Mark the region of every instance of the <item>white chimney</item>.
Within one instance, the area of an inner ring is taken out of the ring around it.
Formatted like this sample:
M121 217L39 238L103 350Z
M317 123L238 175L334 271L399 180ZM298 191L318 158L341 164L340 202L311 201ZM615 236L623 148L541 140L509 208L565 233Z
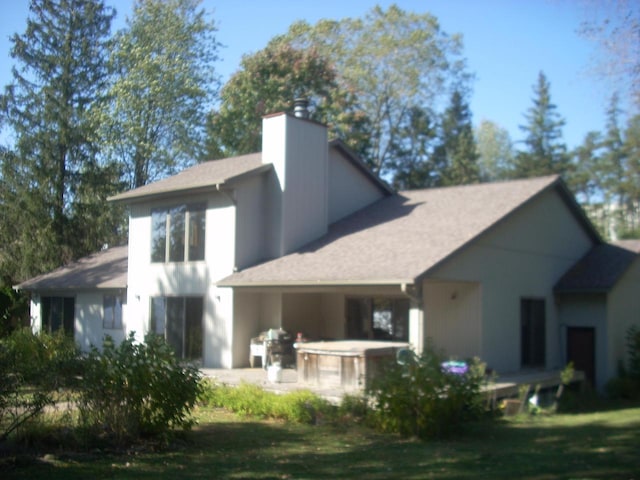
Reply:
M326 126L305 118L284 113L263 117L262 154L262 163L273 163L275 175L270 185L268 222L267 232L273 232L267 240L270 257L278 257L291 252L326 233L328 221L328 143Z

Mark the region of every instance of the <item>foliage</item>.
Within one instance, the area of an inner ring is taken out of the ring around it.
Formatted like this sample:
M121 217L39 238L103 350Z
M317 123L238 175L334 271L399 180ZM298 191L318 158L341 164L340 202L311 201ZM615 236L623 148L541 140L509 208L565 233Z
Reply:
M634 325L629 328L626 335L626 342L628 357L628 376L636 381L640 382L640 328Z
M486 182L504 180L511 177L510 170L513 166L514 158L514 152L511 139L507 130L488 120L482 120L476 130L475 134L478 156L478 162L481 181Z
M421 14L405 12L395 4L386 9L376 6L361 18L346 18L339 21L323 20L314 25L301 21L292 25L284 38L296 48L307 49L313 47L335 66L340 86L355 96L359 107L370 124L369 134L371 143L364 157L376 173L383 175L392 172L393 146L405 142L401 135L408 132L403 126L409 124L409 116L415 107L430 111L438 111L443 103L453 90L463 88L468 80L462 55L462 41L459 35L449 35L442 31L436 18L427 13Z
M388 168L394 172L393 179L393 187L398 190L428 187L434 186L438 179L437 175L442 166L434 164L435 158L433 154L438 134L438 119L436 114L424 108L414 106L410 108L398 128L398 134L389 147L392 151L393 160L389 162Z
M3 273L19 280L50 269L113 241L113 225L103 202L113 191L113 180L97 159L96 128L91 112L103 101L108 73L106 61L110 26L114 11L98 0L52 0L47 2L32 1L25 33L13 35L11 55L18 62L13 71L13 82L0 98L0 107L6 119L6 126L15 140L13 148L2 151L1 166L0 204L3 210L0 219L0 242Z
M12 287L10 279L6 278L0 281L0 338L6 337L21 326L26 326L28 318L29 306L28 298L24 293L16 291Z
M585 1L584 9L586 14L578 33L597 44L599 51L596 57L596 73L613 81L616 87L625 92L636 109L640 109L640 43L638 39L640 32L640 13L638 5L634 0L617 0L613 2L601 2L594 0Z
M456 90L451 96L450 103L443 115L442 122L440 140L434 151L435 163L441 165L439 184L446 186L478 183L480 179L478 163L478 155L472 127L471 115L468 104L463 97L460 91Z
M94 348L88 355L84 365L83 383L80 394L79 407L81 423L93 433L105 434L119 445L143 436L166 436L174 428L189 428L193 422L190 413L201 391L200 374L196 367L180 364L173 351L162 337L151 334L146 336L144 343L136 343L133 332L117 347L111 338L106 335L101 352Z
M110 103L98 115L102 128L103 146L108 157L118 162L129 187L138 187L172 173L200 156L204 137L205 118L214 94L217 81L212 63L217 60L218 43L214 39L215 24L207 19L197 0L136 0L133 16L127 20L127 26L115 36L111 62L116 75L109 92Z
M614 94L606 112L606 128L604 133L590 132L585 136L582 144L573 151L573 167L568 178L569 184L585 207L593 222L603 233L605 237L630 238L640 238L640 142L640 114L627 119L626 126L620 123L624 113L620 110L618 96Z
M262 50L242 58L240 70L234 74L221 90L221 105L217 111L212 112L208 126L208 158L220 158L256 152L261 150L261 122L264 115L291 110L294 99L304 97L309 103L312 119L327 124L331 136L342 138L355 152L362 152L367 143L364 129L366 122L365 116L355 110L354 97L338 85L336 78L337 74L332 64L314 48L298 49L280 37L276 37Z
M635 400L640 399L640 328L634 324L626 331L627 363L621 363L619 370L618 377L609 381L605 387L607 393L611 398L618 399L631 399Z
M4 442L12 433L29 421L39 416L45 408L54 405L61 397L61 389L74 386L79 371L78 352L72 340L61 332L51 335L43 333L35 335L27 327L15 331L8 337L0 340L0 443Z
M241 415L285 420L289 422L310 424L319 422L326 416L331 416L332 408L329 402L306 390L300 390L280 395L266 391L258 386L246 383L236 386L232 386L210 383L202 398L203 402L210 406L224 408Z
M414 435L420 438L440 438L448 435L469 421L480 418L484 405L480 389L484 379L484 365L474 358L465 374L455 373L443 367L442 358L430 349L426 349L421 356L412 358L405 362L392 362L386 365L383 371L374 378L367 390L367 394L373 401L373 421L375 426L383 431L399 433L406 436Z
M556 105L551 102L550 89L550 84L543 72L540 72L534 88L533 106L529 108L525 116L527 123L519 128L525 133L524 146L526 148L517 152L514 173L516 177L521 178L555 174L566 174L569 167L569 158L566 151L566 146L562 141L562 128L566 122L558 114Z
M408 189L477 183L479 180L478 156L472 128L471 115L468 106L461 92L457 90L451 95L450 104L440 118L424 109L415 107L410 110L406 124L402 125L394 143L390 146L395 160L389 163L395 173L393 183L395 188Z

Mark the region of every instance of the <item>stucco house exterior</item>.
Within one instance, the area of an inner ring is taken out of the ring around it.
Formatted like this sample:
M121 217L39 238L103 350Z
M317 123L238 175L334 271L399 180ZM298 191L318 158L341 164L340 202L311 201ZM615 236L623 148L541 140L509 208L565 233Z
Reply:
M129 246L108 249L50 273L29 280L16 287L32 293L31 313L34 330L63 326L72 331L81 347L100 346L104 333L119 339L132 330L142 340L147 331L164 335L181 357L200 360L205 367L235 368L249 366L250 339L266 329L279 327L315 339L377 339L407 341L418 351L433 347L456 359L478 356L499 373L561 368L570 360L592 367L591 380L599 387L616 374L616 364L624 358L624 329L640 322L640 242L617 246L605 245L559 176L396 193L374 175L341 141L328 141L325 126L284 112L263 118L263 147L260 153L201 163L169 178L114 196L111 201L129 205ZM606 285L595 280L614 256L618 269L608 269Z

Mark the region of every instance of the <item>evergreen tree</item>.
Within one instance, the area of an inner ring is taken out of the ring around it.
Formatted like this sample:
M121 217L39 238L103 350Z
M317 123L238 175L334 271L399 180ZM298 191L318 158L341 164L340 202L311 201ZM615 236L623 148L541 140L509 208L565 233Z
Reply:
M627 162L621 187L627 199L627 210L629 219L621 236L628 238L640 238L640 115L634 115L628 122L625 132L625 139L624 146Z
M110 240L111 226L100 224L104 219L80 213L84 207L94 211L104 208L103 198L114 192L112 178L105 178L97 156L95 126L90 112L101 101L108 76L106 61L108 40L113 12L99 0L32 0L25 33L13 35L11 55L19 63L13 71L14 82L7 87L1 101L7 124L15 141L14 149L2 153L2 183L0 190L2 213L0 217L0 256L3 272L19 280L62 264ZM85 238L86 231L93 231L93 237Z
M207 19L205 11L199 8L199 0L136 0L132 18L128 19L126 28L117 34L114 42L115 46L111 59L117 77L109 92L110 103L99 118L103 131L105 154L118 161L130 188L138 187L173 173L202 157L205 140L206 113L210 110L217 83L213 64L217 59L218 43L214 39L215 24Z
M440 168L433 163L434 158L433 154L434 144L437 137L437 126L433 119L434 115L425 109L417 107L413 107L405 118L405 122L398 130L398 134L390 146L392 162L388 165L394 173L393 182L393 187L398 190L405 190L437 186L440 182Z
M478 155L474 137L470 111L468 105L459 91L454 91L451 97L450 104L443 114L439 145L434 150L435 163L441 170L440 175L441 179L440 184L444 186L478 183L480 179L478 163Z
M573 151L574 165L567 180L569 186L582 204L591 205L595 198L599 198L603 191L603 187L599 173L600 159L602 142L600 132L589 132L585 137L581 145Z
M601 182L606 202L615 204L619 207L624 207L626 202L625 190L623 187L623 180L625 175L626 155L623 137L619 124L619 118L621 114L618 95L614 94L612 97L606 113L606 129L604 137L602 141L602 153L599 164L598 173L599 181Z
M523 141L525 149L517 152L514 175L519 178L556 174L564 174L568 172L569 162L566 146L563 142L562 127L566 124L557 111L556 105L551 102L550 89L550 84L543 72L540 72L534 90L533 106L525 114L527 124L519 127L526 135Z

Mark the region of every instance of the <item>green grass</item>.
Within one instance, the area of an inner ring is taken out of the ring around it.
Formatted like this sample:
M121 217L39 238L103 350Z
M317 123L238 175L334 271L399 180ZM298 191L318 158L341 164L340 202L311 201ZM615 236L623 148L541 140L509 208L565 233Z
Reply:
M53 450L48 454L5 457L0 465L0 478L59 479L113 478L122 479L370 479L538 479L640 479L640 406L588 413L511 418L492 423L474 425L454 440L426 442L378 434L362 426L344 425L325 425L313 426L243 418L221 410L206 408L198 412L200 424L169 449L159 452L149 449L119 453L95 451L73 454Z

